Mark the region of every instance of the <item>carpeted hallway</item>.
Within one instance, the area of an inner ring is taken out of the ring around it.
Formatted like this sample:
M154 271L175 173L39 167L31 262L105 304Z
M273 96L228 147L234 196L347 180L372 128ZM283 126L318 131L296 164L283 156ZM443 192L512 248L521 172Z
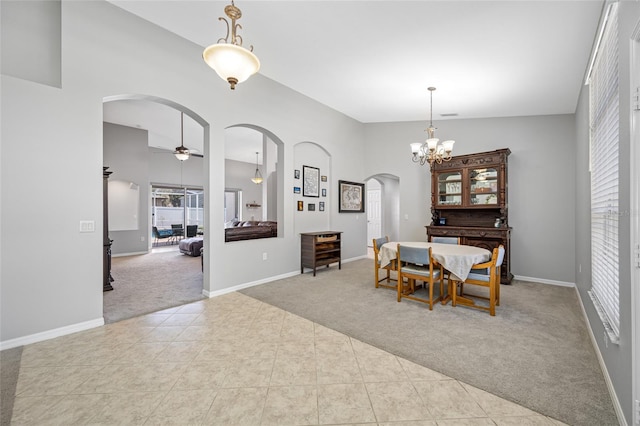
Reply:
M181 305L203 299L202 290L203 281L200 257L190 257L179 252L177 245L164 250L143 255L116 257L112 258L112 275L115 280L112 284L115 290L103 293L103 306L105 323L111 323Z

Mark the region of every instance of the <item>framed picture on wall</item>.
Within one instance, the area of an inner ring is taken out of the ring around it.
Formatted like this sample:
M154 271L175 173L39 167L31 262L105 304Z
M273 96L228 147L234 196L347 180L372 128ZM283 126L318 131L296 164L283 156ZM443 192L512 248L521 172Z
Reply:
M301 188L299 187L293 187L293 192L296 194L300 194L301 192Z
M323 182L327 182L327 177L326 175L322 175L321 177L321 181Z
M324 211L325 209L325 203L323 202L319 202L319 211Z
M308 211L315 211L315 204L313 203L309 203L308 206Z
M365 211L364 206L364 185L365 184L340 180L339 183L339 213L345 212L362 213Z
M320 173L319 168L314 167L310 166L303 166L303 196L312 197L319 197L319 193Z
M299 211L303 211L304 209L304 202L302 201L297 201L297 210Z
M322 197L326 197L327 195L326 188L323 188L322 191Z
M294 178L296 179L300 179L300 170L296 170L298 169L294 170Z

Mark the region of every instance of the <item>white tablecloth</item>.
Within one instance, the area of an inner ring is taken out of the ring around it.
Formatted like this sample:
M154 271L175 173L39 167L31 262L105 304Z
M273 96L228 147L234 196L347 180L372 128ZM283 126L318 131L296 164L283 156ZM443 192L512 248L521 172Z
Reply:
M453 275L451 278L456 280L463 281L466 279L471 269L474 264L490 261L492 253L488 250L474 246L450 244L422 242L389 242L382 245L380 249L380 262L381 266L385 266L391 262L391 260L396 258L397 246L399 244L406 246L422 248L432 247L432 257Z

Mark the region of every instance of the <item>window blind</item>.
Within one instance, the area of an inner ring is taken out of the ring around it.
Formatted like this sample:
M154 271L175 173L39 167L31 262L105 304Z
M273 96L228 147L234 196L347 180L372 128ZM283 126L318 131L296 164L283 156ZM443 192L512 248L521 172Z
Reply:
M619 135L618 44L618 29L617 6L614 2L611 7L589 81L590 107L590 117L591 207L591 225L592 287L589 294L612 342L617 343L619 339L619 256L618 231L619 215L618 189Z

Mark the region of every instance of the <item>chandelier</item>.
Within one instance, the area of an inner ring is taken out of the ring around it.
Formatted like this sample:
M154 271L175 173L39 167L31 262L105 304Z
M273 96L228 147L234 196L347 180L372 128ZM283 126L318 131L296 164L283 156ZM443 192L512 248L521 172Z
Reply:
M260 63L256 55L252 53L253 45L248 49L242 47L243 42L242 37L236 34L236 30L243 27L235 22L242 17L241 10L235 6L233 0L231 4L226 6L224 10L227 17L231 20L231 24L224 18L219 16L219 20L224 21L227 26L227 33L225 37L218 40L216 44L211 45L203 51L203 59L221 78L229 82L231 90L235 90L235 85L246 80L260 69ZM231 40L228 39L231 32Z
M259 184L263 182L263 178L259 170L258 165L258 152L256 152L256 169L254 177L250 179L256 184Z
M433 92L437 89L434 87L429 87L431 100L430 109L430 122L429 127L425 130L428 134L428 137L424 143L414 143L410 144L412 152L412 161L423 165L427 162L431 165L435 162L439 164L445 161L450 161L452 157L451 155L455 141L451 140L447 140L440 143L438 138L435 138L435 128L432 122L432 104Z
M184 114L185 113L181 112L181 144L180 146L175 148L174 154L177 159L181 161L189 160L190 156L190 151L184 145L183 140L184 136L183 125L183 120Z

